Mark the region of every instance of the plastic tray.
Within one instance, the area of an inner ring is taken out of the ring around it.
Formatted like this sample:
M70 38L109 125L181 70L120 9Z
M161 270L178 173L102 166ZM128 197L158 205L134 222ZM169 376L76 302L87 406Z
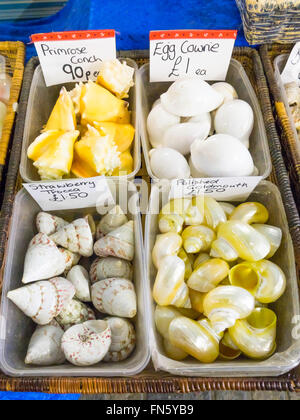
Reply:
M163 208L162 196L157 185L152 188L146 224L146 262L148 295L152 308L150 328L150 342L152 358L155 368L176 375L203 377L260 377L267 376L272 377L279 376L295 368L300 363L300 338L296 331L296 325L299 321L299 300L294 252L284 209L279 190L275 185L267 181L262 181L250 196L248 201L257 201L265 205L270 213L269 224L280 227L283 232L283 240L280 248L271 260L276 263L283 269L287 278L287 289L283 297L270 307L275 311L278 317L278 323L277 352L269 359L265 361L254 361L244 358L231 362L218 361L213 364L200 364L197 360L189 358L182 362L173 361L165 355L162 345L162 338L156 330L154 320L154 314L155 304L151 293L157 271L152 262L151 253L158 233L157 210Z
M134 280L138 302L138 313L134 320L137 336L137 347L127 360L116 363L101 363L95 366L83 368L67 364L51 367L38 367L25 365L24 361L31 336L35 328L35 324L19 310L6 298L7 292L21 286L21 281L25 254L27 245L36 233L35 222L35 217L40 210L38 205L23 188L16 196L11 224L10 237L8 245L7 261L4 276L0 323L0 364L1 370L10 376L31 376L35 377L44 376L70 376L109 377L115 376L126 377L136 375L146 367L150 359L148 339L149 312L145 295L145 278L144 273L142 231L138 203L137 191L134 184L123 180L120 185L124 185L129 197L131 207L129 217L134 220L135 230L136 253L134 263ZM88 214L94 215L96 220L100 218L95 208L94 209L61 211L53 213L69 220Z
M250 151L253 158L254 164L257 168L259 172L259 176L262 176L264 180L270 175L272 166L267 137L262 114L256 95L242 65L236 60L232 58L226 80L226 81L234 86L237 91L239 98L244 100L250 104L255 114L255 122L253 131L250 140ZM150 166L149 152L152 148L149 139L147 129L147 118L153 104L169 87L172 84L168 82L161 82L149 83L149 64L146 64L140 68L139 73L141 86L140 123L141 138L144 155L148 173L150 177L156 181L159 179L154 176Z
M298 145L298 152L300 156L300 140L294 121L288 102L288 98L286 92L281 76L282 73L286 64L288 57L289 59L289 54L284 54L277 56L274 61L275 76L278 87L280 90L288 116L289 117L291 126L296 140L296 144Z
M69 90L73 89L76 83L69 83L48 87L46 85L40 64L36 69L33 76L28 102L23 139L21 160L20 167L20 172L22 179L26 182L32 182L41 181L36 168L34 166L32 160L28 159L27 154L27 150L29 146L35 139L39 135L42 128L46 123L55 104L59 95L60 90L64 85ZM136 131L133 146L133 150L134 168L132 173L120 178L131 180L136 176L141 166L141 154L140 139L138 121L139 118L137 114L138 107L137 105L139 101L138 96L139 92L137 75L138 69L137 65L134 60L125 58L120 61L125 61L129 66L135 68L135 74L134 79L135 85L130 91L128 102L129 102L129 108L132 112L132 123ZM118 179L121 177L109 177L112 179Z

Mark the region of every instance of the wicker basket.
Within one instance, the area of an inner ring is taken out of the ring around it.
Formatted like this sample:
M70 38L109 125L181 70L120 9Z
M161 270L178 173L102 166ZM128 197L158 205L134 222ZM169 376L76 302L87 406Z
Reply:
M300 41L300 0L235 0L240 11L243 23L245 36L250 45L259 44L274 42L284 43Z
M15 105L18 101L22 84L24 68L25 48L24 44L20 42L0 42L0 54L6 57L6 64L7 70L12 76L12 82L10 96L7 113L4 123L2 135L0 141L0 183L2 180L3 172L5 164L15 117Z
M262 390L271 391L300 391L300 372L294 371L282 377L276 378L232 378L228 379L218 378L191 378L177 377L161 372L155 372L151 363L146 370L135 377L129 378L9 378L0 373L0 390L17 391L36 391L54 393L87 393L91 394L102 393L180 393L229 390L248 391ZM290 188L288 176L281 154L280 143L276 132L267 85L259 55L255 50L248 48L235 48L234 57L242 63L258 95L263 111L274 166L273 181L277 182L282 194L286 209L291 231L295 240L299 236L300 223L297 211ZM0 222L0 264L5 262L4 245L9 229L9 225L15 194L18 188L18 168L24 123L24 119L32 76L38 63L38 59L32 59L26 68L22 93L20 103L20 111L15 132L12 154L10 161L6 187L5 200L2 216ZM125 52L120 54L134 59L140 64L144 64L148 58L148 51ZM146 172L142 170L140 175L144 177Z
M276 118L276 120L280 134L281 143L283 148L285 161L287 166L297 206L300 209L300 164L299 139L295 135L290 118L289 118L279 86L277 84L274 72L274 66L273 64L276 57L282 54L290 53L293 45L288 45L275 44L263 46L260 51L260 52L267 77L274 105L274 111Z

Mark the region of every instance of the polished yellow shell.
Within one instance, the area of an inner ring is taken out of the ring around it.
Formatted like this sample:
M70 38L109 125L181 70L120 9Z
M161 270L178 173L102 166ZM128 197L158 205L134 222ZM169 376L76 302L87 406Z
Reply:
M230 217L230 220L239 220L245 223L251 224L254 223L261 223L263 224L267 222L269 218L269 213L266 207L260 203L254 202L246 202L236 207Z
M184 351L179 348L174 346L170 341L169 339L164 338L163 343L164 349L167 356L168 357L172 359L177 361L181 361L187 358L188 356L188 354Z
M189 292L192 308L193 309L201 314L204 312L204 304L205 294L192 289L190 289Z
M224 261L220 259L209 259L198 266L196 270L192 274L189 279L187 283L189 288L197 291L202 293L206 293L212 290L216 287L228 276L230 268L228 264Z
M193 197L192 200L191 204L187 209L185 213L185 219L184 221L187 226L195 226L203 224L205 216L204 213L205 213L204 202L204 196L196 196L198 197Z
M184 248L187 253L195 254L201 251L208 251L213 241L215 240L216 236L213 230L205 226L199 225L201 226L190 226L185 229L182 234L183 244Z
M182 247L178 253L178 257L182 259L184 262L186 267L185 276L185 280L188 280L191 275L192 275L193 269L192 264L192 260L189 255L191 254L187 254L183 248Z
M169 233L158 235L152 253L152 257L154 265L158 269L160 265L161 260L167 256L177 255L180 250L182 246L182 240L181 236L173 232L169 232Z
M197 269L199 265L200 265L204 262L210 259L210 257L208 253L200 253L196 258L193 264L193 270Z
M154 318L156 327L158 331L164 338L168 338L169 336L168 332L169 330L169 326L173 319L174 319L183 315L179 312L179 310L174 307L168 306L161 306L157 305L154 314Z
M281 244L282 238L282 231L281 229L277 227L264 224L252 224L253 228L255 229L264 236L269 241L271 248L270 252L269 253L266 257L266 259L269 259L273 257L279 248Z
M220 224L227 221L227 217L221 205L214 199L210 197L205 196L204 204L205 218L205 224L209 227L214 230L216 230Z
M238 358L239 358L242 353L240 349L236 346L232 340L228 331L224 334L224 336L220 343L220 358L224 360L234 360Z
M235 325L228 330L231 338L237 347L248 357L254 359L265 359L271 356L276 349L276 334L277 318L275 313L269 309L265 308L256 308L247 319L237 321Z

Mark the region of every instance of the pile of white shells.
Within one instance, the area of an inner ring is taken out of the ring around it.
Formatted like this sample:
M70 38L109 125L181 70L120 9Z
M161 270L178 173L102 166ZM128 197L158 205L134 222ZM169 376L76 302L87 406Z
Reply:
M158 178L163 179L211 177L248 176L256 174L256 170L249 150L249 141L254 125L254 114L250 105L245 101L238 99L238 95L234 87L222 81L211 85L199 79L180 79L173 84L154 104L147 121L147 126L150 142L153 148L150 152L150 163L153 174Z
M70 223L56 216L42 212L38 214L36 221L38 233L31 241L26 252L22 282L25 286L9 292L8 297L21 311L38 325L30 341L25 363L38 366L50 366L63 364L67 361L77 366L89 366L97 364L101 361L108 362L117 362L127 359L135 348L136 338L134 325L128 320L136 316L137 306L135 289L133 284L134 234L134 225L123 212L117 205L101 219L97 227L91 215L76 220ZM95 253L97 257L90 266L90 259ZM90 267L90 273L83 265ZM103 319L103 314L110 315ZM82 265L78 265L82 258Z

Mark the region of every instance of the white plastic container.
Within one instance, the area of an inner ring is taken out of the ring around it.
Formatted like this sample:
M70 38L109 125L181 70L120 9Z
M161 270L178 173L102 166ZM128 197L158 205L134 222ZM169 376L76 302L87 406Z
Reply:
M299 146L298 147L297 149L300 156L300 141L294 121L289 105L287 96L286 92L281 76L289 56L288 54L283 54L281 55L276 57L274 61L275 76L277 84L280 90L283 100L290 122L293 132L293 134L296 140L295 144Z
M275 185L267 181L262 181L256 188L247 201L256 201L265 205L270 213L269 224L280 227L283 232L283 240L280 248L271 260L280 266L287 276L287 289L284 295L274 304L269 307L276 312L278 319L277 352L266 361L255 361L243 358L230 362L218 361L212 364L202 364L198 361L190 357L184 361L180 362L172 360L165 355L160 334L156 330L154 319L155 302L152 297L152 290L157 272L152 262L152 252L158 232L158 219L157 210L162 208L162 196L157 186L153 185L149 206L149 211L147 216L145 233L146 237L146 262L148 297L152 305L150 328L150 347L154 368L176 375L202 377L259 377L268 376L275 377L287 373L298 365L300 361L299 306L299 298L293 246L284 209L279 190Z
M60 376L111 377L115 376L126 377L138 374L147 366L150 357L148 340L149 312L148 300L146 294L143 254L142 230L138 204L138 196L136 188L132 182L123 181L127 188L132 214L128 214L129 219L134 219L136 252L134 262L134 282L137 295L138 309L137 315L132 321L135 326L137 337L137 342L135 350L127 360L115 363L106 363L102 362L95 366L85 368L77 367L67 363L61 366L45 367L38 367L25 365L24 361L30 339L36 326L31 319L26 317L6 296L9 291L21 287L21 281L25 254L27 245L36 233L35 218L40 209L38 205L23 188L16 197L13 211L3 283L3 290L1 306L0 327L0 369L8 375L21 377L28 376L36 377L43 376ZM95 208L91 209L51 212L70 221L87 214L92 214L96 220L100 218Z
M258 169L259 175L265 179L270 175L272 166L267 137L262 114L258 100L247 75L242 65L236 60L232 58L226 80L226 81L234 86L238 94L239 98L247 102L252 107L255 116L254 127L250 140L250 151L256 168ZM149 64L146 64L140 68L139 72L141 87L141 92L140 97L141 101L140 108L140 126L142 145L148 173L151 178L158 182L158 178L153 173L150 165L149 152L152 148L149 139L147 128L147 118L154 102L159 98L161 94L167 91L171 83L167 82L160 82L150 83L149 74Z
M75 83L69 83L48 87L46 85L40 64L36 69L33 76L28 102L23 138L21 159L20 168L20 175L25 182L32 182L41 181L37 171L33 164L34 162L27 157L27 150L30 145L40 133L43 127L46 123L55 104L59 96L59 92L64 85L68 91L75 87ZM130 91L128 100L129 104L129 108L132 113L132 124L135 128L135 136L132 149L134 162L134 168L132 173L121 178L124 179L133 180L140 169L141 165L141 151L138 118L138 105L139 99L138 78L137 74L138 70L137 64L131 59L124 58L119 60L126 63L131 67L135 69L134 81L135 85ZM118 179L121 177L109 177L112 179Z

